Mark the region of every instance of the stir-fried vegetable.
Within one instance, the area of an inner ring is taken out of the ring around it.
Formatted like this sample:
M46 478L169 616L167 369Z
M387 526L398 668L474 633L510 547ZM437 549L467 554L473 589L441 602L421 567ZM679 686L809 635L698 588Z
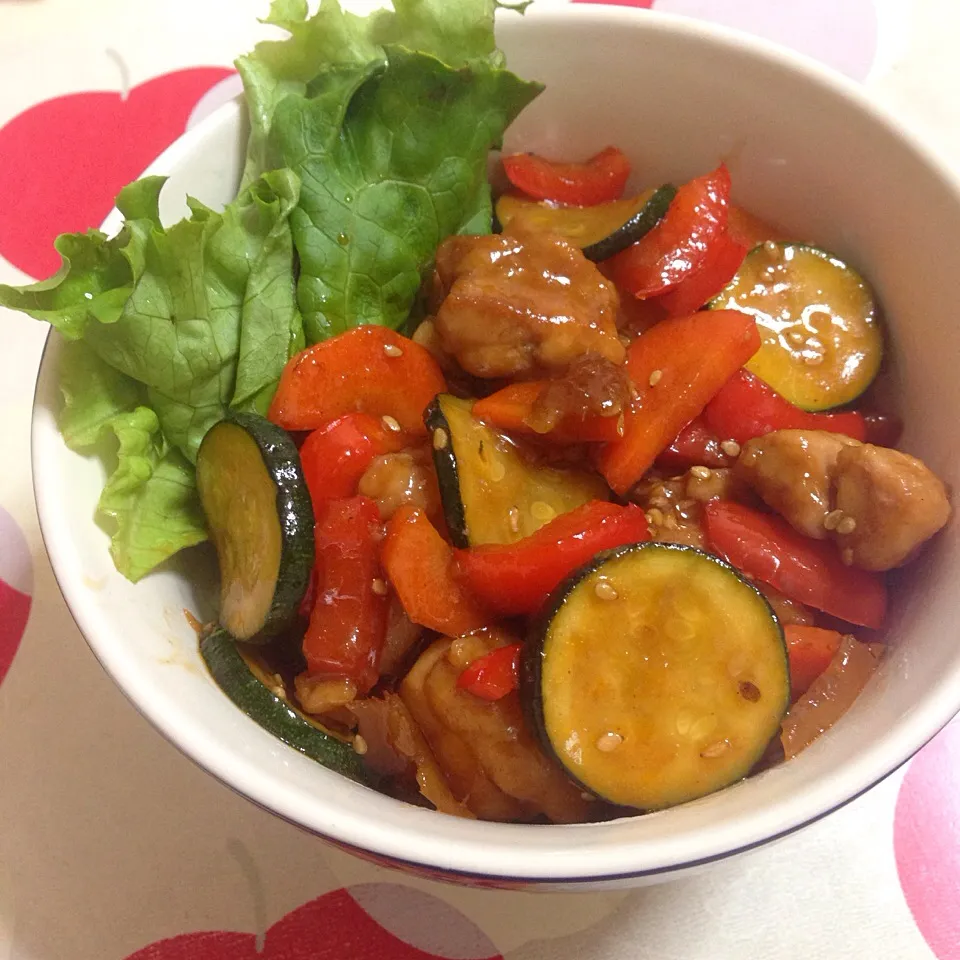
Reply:
M630 163L624 153L615 147L608 147L583 163L556 163L530 153L507 156L503 160L504 171L513 186L533 198L573 206L588 206L612 202L620 198L630 173Z

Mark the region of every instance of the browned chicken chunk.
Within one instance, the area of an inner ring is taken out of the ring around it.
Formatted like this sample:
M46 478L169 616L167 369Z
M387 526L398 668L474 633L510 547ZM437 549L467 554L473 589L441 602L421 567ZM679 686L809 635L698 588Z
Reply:
M777 511L800 532L815 539L827 539L830 535L823 522L833 508L832 499L837 458L841 450L858 442L842 435L816 430L780 430L746 442L734 467L735 475L750 485L769 507Z
M835 507L839 514L834 534L845 561L867 570L882 571L901 565L911 557L917 548L945 525L950 515L950 505L943 483L922 461L897 450L865 444L841 450L837 463Z
M434 283L434 303L438 304L434 324L442 350L454 356L466 371L478 377L529 377L565 369L575 358L591 352L620 365L626 352L618 337L616 325L618 298L616 291L576 246L551 235L525 234L451 237L438 250Z
M452 640L438 639L421 655L400 686L400 696L422 732L454 796L479 818L495 820L530 820L544 814L553 822L578 822L591 818L591 805L553 762L547 759L526 726L516 691L497 701L487 702L457 687L459 673L474 659L513 639L494 630Z
M779 512L794 528L812 538L836 540L844 562L872 571L889 570L909 560L918 547L946 524L951 510L944 485L920 460L896 450L858 442L844 436L815 430L782 430L747 442L734 469L736 474L750 485L768 506Z
M409 505L423 510L430 516L436 515L439 510L439 495L429 453L419 449L410 449L374 458L359 482L358 492L376 501L382 519L387 520L402 506Z

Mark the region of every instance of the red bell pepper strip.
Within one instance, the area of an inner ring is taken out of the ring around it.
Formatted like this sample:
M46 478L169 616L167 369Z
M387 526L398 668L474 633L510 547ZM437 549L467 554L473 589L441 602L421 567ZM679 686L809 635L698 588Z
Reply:
M724 164L717 169L680 187L662 220L635 244L606 261L604 272L619 287L640 299L667 293L702 269L712 248L726 233L728 214L728 201L731 185L730 176Z
M843 565L834 543L812 540L797 532L783 519L729 501L713 500L704 506L704 526L707 539L712 549L749 577L771 585L791 599L823 611L845 621L877 629L884 619L886 607L886 591L883 579L878 575Z
M548 595L570 574L604 549L649 540L649 527L643 510L633 505L623 506L601 501L592 501L554 519L529 536L511 544L482 545L455 551L460 579L475 596L492 609L503 615L528 614L538 611Z
M303 652L309 672L314 675L343 676L354 681L361 693L366 693L377 681L379 659L385 636L388 608L388 598L375 590L374 580L381 576L379 557L380 518L376 502L364 497L325 501L316 512L315 536L316 548L316 597L303 641Z
M734 240L750 249L768 240L776 241L790 239L781 229L757 217L732 202L729 206L728 232Z
M409 506L403 506L395 513L389 522L381 554L382 563L407 615L412 621L449 636L468 634L491 624L493 619L455 575L453 548L445 541L424 513Z
M620 439L604 446L599 458L600 470L615 493L625 494L688 423L700 414L708 402L720 388L760 347L760 339L754 319L745 313L718 310L694 313L687 317L664 320L636 339L628 349L627 361L628 373L639 396L625 412L624 433Z
M421 436L427 432L422 420L423 411L436 395L446 390L444 377L436 361L424 347L385 327L366 324L309 347L292 358L285 367L268 414L271 421L288 430L313 430L342 415L362 411L374 417L391 416L409 433Z
M811 413L798 408L776 392L762 380L746 370L740 370L718 391L705 408L704 419L709 428L723 440L731 439L742 445L751 439L779 429L814 429L843 434L859 441L866 440L866 425L863 415L855 411L836 413Z
M557 443L605 442L619 438L619 416L605 417L598 415L564 417L550 432L542 433L533 429L529 424L538 397L546 385L546 381L528 381L509 385L493 394L475 402L472 415L507 431L540 438Z
M700 465L712 468L721 468L730 466L732 459L723 451L720 440L706 425L701 417L694 418L678 435L674 440L656 459L656 465L671 470L685 470L693 466Z
M338 418L312 432L300 448L300 457L304 475L314 507L327 500L355 496L361 478L375 457L403 449L409 441L405 434L386 428L381 419L362 413L351 413Z
M785 625L784 630L787 647L791 684L791 700L795 701L800 698L817 678L827 669L840 647L842 636L838 631L806 625Z
M630 173L630 162L618 148L609 147L582 163L560 163L550 161L531 153L514 154L503 158L504 171L511 184L528 196L538 199L571 206L590 206L615 201L621 196Z
M519 666L522 644L517 643L498 648L478 658L462 671L457 681L457 687L487 701L499 700L519 687Z
M668 292L658 298L669 316L682 316L699 309L724 289L738 271L748 251L748 247L736 240L728 232L721 235L709 248L701 268Z

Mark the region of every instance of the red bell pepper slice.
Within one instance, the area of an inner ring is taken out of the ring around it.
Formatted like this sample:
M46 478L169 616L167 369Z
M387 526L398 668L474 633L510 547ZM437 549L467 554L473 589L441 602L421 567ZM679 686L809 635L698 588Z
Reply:
M617 200L622 194L630 173L630 164L625 154L617 148L607 147L584 163L565 163L553 162L531 153L523 153L506 156L502 162L507 177L512 185L530 197L570 206L591 206Z
M843 564L833 542L811 540L796 531L784 520L729 501L714 500L706 504L704 510L704 528L710 547L750 578L769 584L791 599L823 611L848 622L876 629L883 623L886 607L886 589L881 576Z
M788 236L779 228L757 217L732 202L729 206L728 233L734 240L750 249L769 240L775 241L791 239L795 239Z
M838 631L806 625L785 625L784 630L788 653L791 682L791 698L793 702L801 697L811 685L829 666L840 647L842 636Z
M735 239L728 232L723 234L709 247L701 268L658 299L669 316L682 316L699 309L727 286L741 266L749 248Z
M843 434L859 441L866 440L866 423L862 414L855 411L836 413L811 413L798 408L776 392L762 380L746 370L740 370L718 391L705 408L704 419L709 428L723 440L731 439L741 444L775 430L786 429L800 429L819 430Z
M474 416L510 432L518 433L559 443L604 442L617 439L619 435L619 416L606 417L593 415L583 417L567 416L547 433L541 433L533 429L528 422L532 416L537 399L546 385L546 381L527 381L512 384L475 403L473 409Z
M693 419L677 436L674 440L656 459L656 465L671 470L684 470L697 465L713 468L729 467L733 459L723 451L720 440L706 425L701 416Z
M453 549L441 536L424 513L409 506L403 506L395 513L388 524L381 555L383 566L410 620L446 635L455 637L473 632L491 624L493 619L456 576Z
M423 411L437 394L447 390L444 377L436 361L425 348L390 329L375 324L357 327L307 348L292 358L285 367L268 414L271 421L288 430L313 430L342 415L361 411L375 417L391 416L409 433L422 436L427 432L422 420Z
M482 545L456 551L457 568L461 579L473 594L493 610L504 615L536 613L550 593L570 574L604 549L649 540L649 527L643 510L633 505L623 506L601 501L593 501L555 518L531 535L511 544Z
M380 518L376 502L364 497L325 501L316 512L315 537L316 547L315 600L303 642L303 652L310 674L348 677L355 682L360 692L365 694L377 681L379 660L385 637L388 608L388 598L375 590L374 581L381 576L379 554Z
M519 687L519 666L522 644L517 643L498 648L478 658L462 671L457 681L457 687L487 701L499 700Z
M628 372L638 394L625 413L623 437L603 447L599 459L600 470L615 493L625 494L688 423L700 414L708 402L720 388L760 348L760 338L753 317L737 311L719 311L696 312L687 317L664 320L636 339L628 349Z
M726 233L731 180L726 166L722 164L717 170L680 187L662 220L635 244L605 262L604 273L621 288L640 299L667 293L702 269L713 247Z
M304 475L314 507L327 500L351 497L355 495L360 480L374 458L403 449L409 441L405 434L386 428L382 420L363 413L351 413L338 418L312 432L300 448L300 457Z

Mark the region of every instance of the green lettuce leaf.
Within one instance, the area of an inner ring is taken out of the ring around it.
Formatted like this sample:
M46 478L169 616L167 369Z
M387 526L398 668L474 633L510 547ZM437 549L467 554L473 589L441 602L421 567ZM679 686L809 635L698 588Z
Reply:
M323 0L316 15L306 19L306 5L296 0L275 0L268 21L289 31L288 40L264 42L238 63L253 117L246 178L271 165L293 169L301 180L300 202L290 218L300 266L297 296L308 344L360 324L375 323L399 328L407 319L439 243L452 233L490 231L492 209L486 180L488 151L500 146L505 128L542 87L520 80L505 69L492 32L496 0L395 0L395 11L380 11L364 19L343 12L336 0Z
M99 500L98 511L115 522L110 551L117 569L133 583L182 549L207 540L207 532L195 485L195 470L178 451L169 449L163 437L157 415L147 407L137 407L131 412L115 416L109 424L118 439L117 467L108 480Z
M220 214L192 200L190 217L166 229L159 222L158 199L164 179L150 176L124 189L116 201L126 220L118 237L108 240L99 232L61 237L58 245L71 254L53 280L20 289L0 286L0 303L49 321L69 339L81 338L103 362L145 387L145 402L158 415L164 438L192 462L205 431L231 406L260 410L272 394L286 361L303 343L302 326L296 304L293 271L293 246L289 218L299 199L299 180L290 170L277 170L260 177Z
M208 539L196 492L193 469L178 452L170 450L163 436L156 413L142 404L144 387L105 363L81 340L64 343L60 360L60 387L63 399L59 422L66 444L79 452L103 452L104 437L114 436L117 442L116 465L101 494L97 510L99 518L111 528L111 554L118 570L134 582L178 551Z

